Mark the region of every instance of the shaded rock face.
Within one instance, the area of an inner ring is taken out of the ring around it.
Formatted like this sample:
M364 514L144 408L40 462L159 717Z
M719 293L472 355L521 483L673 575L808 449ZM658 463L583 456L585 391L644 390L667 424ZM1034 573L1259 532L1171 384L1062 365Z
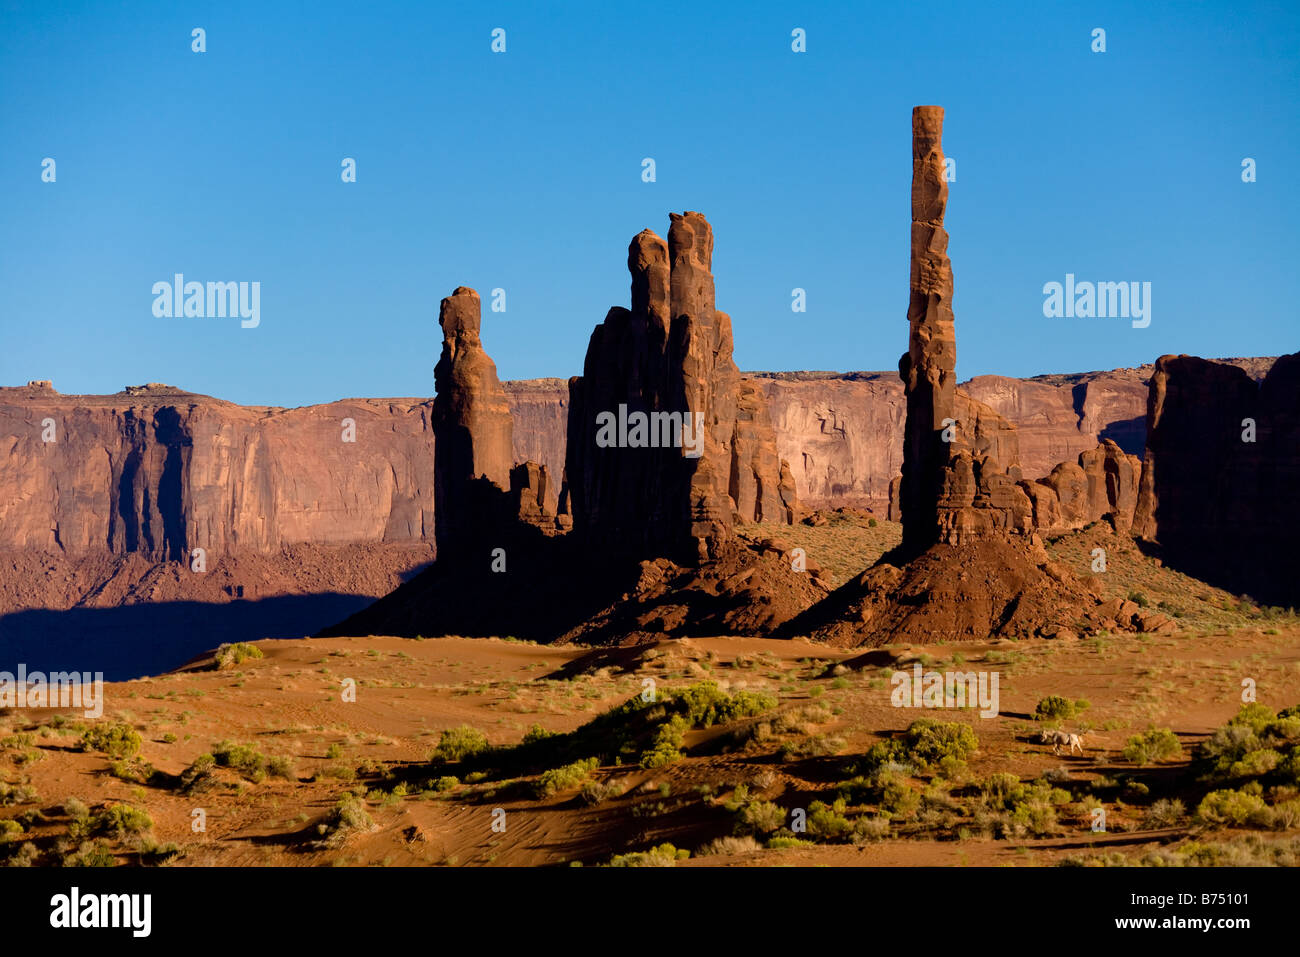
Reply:
M733 538L735 521L788 521L793 491L788 481L782 495L781 465L763 391L742 379L732 357L731 318L715 309L711 260L714 235L702 214L673 214L667 242L645 229L629 245L628 265L631 276L631 309L614 307L591 337L581 377L571 379L565 473L575 532L598 548L646 557L658 555L701 562L716 554L717 546ZM638 433L636 420L649 424Z
M741 379L739 384L735 427L731 444L731 457L728 494L735 507L734 519L738 521L773 522L788 524L795 520L792 515L799 507L789 466L778 458L774 433L763 392L752 380Z
M513 427L513 462L536 462L546 468L552 478L547 491L547 506L553 511L558 511L559 479L564 470L568 407L568 379L548 378L544 379L507 381L502 383L509 403Z
M550 488L551 483L547 467L528 461L516 465L511 471L511 513L519 521L539 529L549 535L557 534L561 529L557 524L555 510L548 504L556 497Z
M443 334L442 352L435 368L436 395L433 406L432 424L435 440L436 536L441 558L450 558L446 551L467 546L487 528L497 527L504 513L505 493L510 492L513 460L512 425L509 404L493 362L484 350L480 338L481 304L477 292L462 286L442 301L439 319Z
M1147 417L1147 441L1133 533L1157 544L1166 563L1195 576L1273 604L1295 605L1300 594L1300 567L1294 546L1300 527L1300 357L1299 353L1278 358L1259 385L1242 368L1189 356L1163 356L1157 361L1151 383ZM1254 423L1254 442L1250 441L1250 422Z

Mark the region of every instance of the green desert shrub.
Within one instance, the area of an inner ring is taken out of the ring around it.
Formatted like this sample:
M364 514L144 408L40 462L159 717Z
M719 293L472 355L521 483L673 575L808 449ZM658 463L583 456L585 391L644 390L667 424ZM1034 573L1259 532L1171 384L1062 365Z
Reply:
M432 762L444 764L461 762L487 751L489 746L486 734L469 725L462 725L442 731L438 744L431 755Z
M361 799L351 792L346 792L323 822L317 824L317 831L321 838L315 843L318 848L335 849L343 846L352 835L359 832L372 830L375 826Z
M1049 695L1038 702L1034 716L1036 720L1071 720L1091 705L1084 699L1069 699L1059 695Z
M649 748L642 753L639 764L642 768L655 769L677 761L683 756L681 750L684 740L685 733L690 727L688 719L681 715L673 715L655 731Z
M228 767L240 773L244 778L255 783L264 780L267 774L267 759L253 745L233 743L229 741L222 741L213 745L211 753L217 766Z
M1182 756L1182 747L1176 736L1170 729L1151 729L1141 734L1130 737L1122 752L1123 759L1136 764L1145 765Z
M89 820L89 833L93 835L102 835L118 840L142 834L153 828L153 822L147 811L122 803L113 803L94 813Z
M643 852L637 852L616 856L610 860L608 867L666 867L675 866L676 862L690 857L689 850L679 849L670 843L665 843Z
M538 723L534 723L525 733L520 744L529 745L555 736L556 732L548 730Z
M598 766L597 758L591 757L557 768L550 769L543 773L536 786L536 793L539 798L544 798L559 792L578 788Z
M830 806L821 801L814 801L809 805L806 824L808 835L826 841L840 841L846 839L853 831L853 824L844 814L848 803L842 798L837 798Z
M247 660L263 659L264 654L257 646L247 642L225 643L218 648L215 657L216 662L219 669L227 669L235 667Z
M1245 726L1258 735L1263 733L1265 727L1277 719L1275 712L1264 705L1257 702L1243 704L1238 713L1228 720L1228 726Z
M1242 826L1248 823L1267 823L1268 809L1263 799L1256 795L1237 790L1215 790L1206 795L1197 807L1196 816L1201 823L1212 825Z
M82 751L97 751L116 759L124 759L134 757L141 749L142 739L139 733L129 725L121 722L108 724L96 724L86 729L80 739L80 746Z
M82 841L75 849L65 854L61 860L64 867L116 867L116 859L107 843L102 840Z
M1300 720L1300 716L1289 713L1290 708L1277 715L1259 703L1250 703L1243 706L1237 714L1198 746L1196 753L1196 765L1202 779L1212 781L1260 777L1271 774L1285 783L1300 784L1300 742Z
M737 811L737 829L743 833L764 835L772 833L785 825L786 811L775 803L753 798Z
M920 718L910 724L901 740L893 743L902 745L898 757L903 761L911 763L923 770L937 765L947 757L963 762L978 749L978 740L971 726L958 722L945 722L930 718Z

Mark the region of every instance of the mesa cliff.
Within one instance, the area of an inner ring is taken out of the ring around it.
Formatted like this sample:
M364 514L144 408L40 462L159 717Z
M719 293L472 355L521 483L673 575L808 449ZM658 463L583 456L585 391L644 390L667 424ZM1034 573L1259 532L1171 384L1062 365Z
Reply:
M138 552L157 557L200 546L224 554L271 554L288 545L434 541L432 398L354 399L292 409L244 406L166 386L133 387L112 395L65 395L44 384L0 388L0 435L9 454L0 458L0 548L45 549L71 556ZM778 460L787 461L797 497L804 510L850 506L887 515L891 481L901 472L905 405L897 372L748 372L741 375L764 392ZM1021 474L1026 481L1049 477L1055 467L1111 438L1124 453L1141 457L1145 449L1148 385L1155 366L1023 379L981 375L956 387L1016 426ZM546 465L550 479L546 495L550 512L557 511L567 447L568 379L502 381L513 423L511 460ZM1241 368L1252 383L1263 379L1274 358L1201 360ZM355 419L357 445L343 443L344 418ZM42 443L43 419L55 420L57 443Z

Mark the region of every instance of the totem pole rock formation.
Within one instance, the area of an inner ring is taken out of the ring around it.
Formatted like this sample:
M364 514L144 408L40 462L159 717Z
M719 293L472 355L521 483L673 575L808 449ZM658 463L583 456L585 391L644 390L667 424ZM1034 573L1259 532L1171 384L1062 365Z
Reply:
M910 293L908 316L910 330L908 351L899 362L905 390L906 416L900 504L905 551L916 554L940 540L938 513L944 474L950 459L949 443L943 441L945 429L955 420L956 358L954 319L952 308L953 276L947 252L948 235L943 225L948 193L941 143L944 110L936 106L917 106L913 112L913 160Z
M631 276L631 309L613 307L591 336L582 376L571 380L565 472L575 533L597 547L640 557L664 556L695 563L716 556L719 546L733 539L736 521L792 521L799 510L790 475L784 483L764 391L741 377L733 359L731 317L715 309L712 269L713 230L701 213L673 214L667 242L648 229L636 235L629 246L628 265Z
M907 402L899 512L903 522L903 553L915 556L937 542L955 544L1032 530L1033 508L1028 496L1016 485L1020 479L1014 426L987 407L956 391L956 354L952 267L946 252L949 238L943 225L948 193L941 142L943 108L920 105L913 110L913 159L909 347L898 363Z
M889 641L1043 636L1058 637L1116 622L1099 607L1095 583L1084 583L1069 569L1051 560L1033 530L1036 512L1046 521L1059 520L1059 501L1051 487L1028 491L1022 487L1015 427L993 410L956 391L952 271L946 252L948 237L942 225L947 193L941 147L942 108L921 106L913 111L913 161L909 349L898 364L907 402L902 475L890 486L890 515L902 515L903 544L818 603L788 620L781 632L845 646L885 643ZM1106 497L1108 448L1079 468L1080 492L1089 507ZM1131 463L1123 490L1114 480L1116 498L1132 501Z
M441 302L439 321L443 332L442 352L435 368L436 395L431 416L435 442L435 528L440 560L450 558L482 537L485 528L497 528L508 513L507 505L511 482L513 425L508 401L493 362L484 350L480 337L481 301L476 291L461 286Z

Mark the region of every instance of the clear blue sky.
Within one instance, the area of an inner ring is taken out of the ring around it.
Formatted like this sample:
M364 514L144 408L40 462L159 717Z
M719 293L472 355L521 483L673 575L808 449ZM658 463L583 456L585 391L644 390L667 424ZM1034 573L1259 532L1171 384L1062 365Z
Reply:
M109 392L155 380L245 403L298 405L346 396L430 395L439 344L438 301L458 285L507 290L507 313L485 312L485 341L504 379L578 374L591 328L627 297L626 244L644 226L666 235L669 211L700 210L714 223L718 306L732 314L742 369L893 369L906 344L911 106L946 106L945 150L958 161L949 207L960 374L1028 375L1134 365L1171 351L1217 356L1275 354L1299 349L1300 4L1290 3L639 3L519 4L255 3L5 3L0 21L0 385L50 377L62 392ZM154 318L151 286L178 271L191 279L260 281L261 327L243 330L235 320ZM1042 285L1070 272L1082 279L1151 281L1153 323L1044 318ZM340 182L341 158L357 159L358 183ZM808 312L791 313L791 288L807 289ZM790 52L792 28L807 30L808 53ZM207 53L191 53L191 28L207 30ZM1107 53L1090 52L1092 28L1107 30ZM57 183L41 183L42 158L57 160ZM1242 158L1257 160L1258 182L1241 182ZM492 54L490 31L506 29L507 53ZM641 182L641 159L656 159L657 183Z

